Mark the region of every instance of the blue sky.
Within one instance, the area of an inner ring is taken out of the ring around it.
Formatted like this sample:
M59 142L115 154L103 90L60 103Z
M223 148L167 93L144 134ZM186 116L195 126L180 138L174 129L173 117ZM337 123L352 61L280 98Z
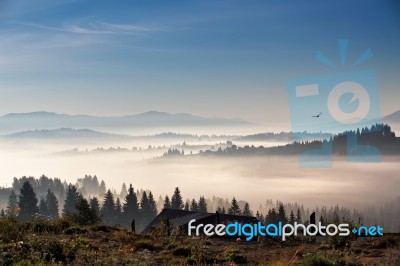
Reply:
M237 117L265 124L289 120L286 87L286 81L292 78L318 75L350 70L347 66L332 70L314 59L316 52L321 51L336 63L340 62L337 40L343 38L349 39L348 62L353 62L366 48L370 48L375 56L355 69L374 68L377 73L381 111L385 114L398 110L400 61L400 8L396 1L310 1L299 4L295 1L144 1L22 0L18 1L2 0L0 7L0 114L43 110L69 114L120 115L131 114L154 110L176 113L183 112L209 117Z

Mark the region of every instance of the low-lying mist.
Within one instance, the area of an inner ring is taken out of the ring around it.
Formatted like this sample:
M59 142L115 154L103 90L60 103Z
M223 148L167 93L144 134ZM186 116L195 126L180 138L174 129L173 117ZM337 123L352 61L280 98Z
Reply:
M184 198L197 198L201 195L208 197L217 196L230 199L234 196L238 199L248 201L254 210L267 199L289 202L297 202L311 208L316 206L337 204L348 207L377 206L400 195L398 189L400 185L400 174L398 170L399 157L384 157L381 163L348 163L343 156L335 158L332 168L320 169L305 169L298 166L297 157L293 156L232 157L202 156L197 155L172 158L152 158L161 156L168 149L145 149L138 151L86 152L85 147L79 147L80 152L76 154L55 154L54 152L67 147L36 145L31 144L24 149L16 149L3 144L0 151L1 169L1 186L11 186L13 177L30 176L38 177L43 174L50 177L57 177L72 183L87 174L95 175L104 180L109 188L120 190L122 183L132 183L135 188L151 189L156 196L171 194L176 186L180 187Z

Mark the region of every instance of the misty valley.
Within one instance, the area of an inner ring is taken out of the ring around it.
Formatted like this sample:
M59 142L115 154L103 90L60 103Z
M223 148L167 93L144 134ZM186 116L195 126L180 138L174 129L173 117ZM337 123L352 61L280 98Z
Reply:
M229 208L229 201L234 197L238 199L243 207L245 202L249 203L254 214L266 215L271 208L277 206L265 203L279 201L288 205L299 204L309 211L338 206L359 212L368 224L379 221L393 231L398 230L398 225L389 222L396 212L385 206L391 206L399 201L398 189L400 182L398 163L400 156L400 141L388 125L374 125L370 128L357 129L339 134L300 132L260 133L259 128L248 124L249 134L239 134L243 129L242 121L225 121L229 126L230 132L218 133L221 127L213 124L222 120L193 119L189 122L178 116L152 112L141 115L150 127L141 125L139 130L125 126L120 120L127 121L128 118L108 119L104 123L110 127L99 128L101 124L97 116L93 121L87 116L72 117L50 113L15 114L0 118L9 130L0 137L0 154L2 162L2 186L0 207L6 209L11 186L18 191L20 186L15 186L15 178L30 177L38 178L43 175L61 180L65 191L69 184L76 185L81 194L88 198L96 196L102 201L106 193L92 193L78 181L87 176L95 176L104 181L107 186L117 196L122 185L132 184L136 190L151 191L157 200L157 212L161 211L164 197L176 187L181 189L185 202L204 196L208 203L210 213L220 208ZM375 145L382 153L381 161L376 163L351 163L346 160L346 137L351 134L357 136L360 144ZM315 169L299 167L298 155L307 150L318 149L324 141L333 146L332 168ZM33 118L32 126L40 123L43 128L31 128L25 124L27 130L11 132L14 122ZM154 124L167 117L171 123L180 127L164 127L162 133L157 133ZM56 128L61 122L69 126L87 122L93 128L77 129L65 127ZM63 196L58 196L59 203L63 202ZM142 136L136 132L149 132ZM204 134L205 129L209 130L209 134ZM386 214L378 216L378 211Z
M398 162L400 158L400 139L388 124L377 124L340 133L316 132L267 131L259 126L240 120L205 119L183 114L174 115L165 113L150 112L133 116L114 118L60 115L52 113L38 112L25 114L12 114L0 117L0 149L1 171L0 196L0 246L4 251L0 257L0 264L12 265L12 261L25 261L29 263L52 263L94 265L105 263L110 265L139 264L147 263L151 265L248 263L270 260L287 261L287 254L294 254L295 261L322 260L316 255L322 247L327 249L325 255L339 262L344 261L339 251L351 248L357 250L346 255L346 261L368 261L371 253L380 260L390 258L397 252L400 207ZM255 238L251 241L221 237L187 236L186 227L189 217L197 217L212 223L238 221L242 223L285 224L345 223L357 227L383 228L384 236L361 243L352 235L344 237L330 236L320 243L315 238L301 237L290 237L283 242L274 237ZM311 159L322 158L331 165L327 168L301 168L299 157L309 150L322 151L323 146L331 146L331 155L323 158L318 151ZM380 161L369 162L369 146L380 150ZM349 153L358 155L359 162L349 162ZM357 145L348 146L348 138L357 138ZM300 255L298 247L311 255ZM368 254L358 259L360 251ZM41 252L29 253L29 249Z

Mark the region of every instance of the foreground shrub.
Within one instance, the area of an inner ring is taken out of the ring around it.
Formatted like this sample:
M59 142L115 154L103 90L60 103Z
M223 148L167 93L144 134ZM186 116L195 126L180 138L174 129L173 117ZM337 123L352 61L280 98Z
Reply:
M157 245L152 243L151 241L147 240L140 240L133 244L136 250L141 250L146 249L150 251L159 250L161 249L161 247Z
M302 263L303 266L330 266L335 265L331 260L324 256L319 254L306 255Z
M184 246L180 246L180 247L175 248L172 253L173 255L178 256L185 257L189 257L191 254L191 248L189 247Z
M64 233L68 235L79 234L85 234L89 231L87 229L79 227L80 226L73 226L71 227L70 227L64 230Z
M242 255L240 250L236 247L232 246L227 246L224 251L224 258L229 261L232 262L240 264L245 263L247 262L247 258L243 255Z
M19 241L23 240L23 238L25 234L23 226L17 222L17 220L11 218L9 219L0 219L0 240L5 243L11 243L9 242Z

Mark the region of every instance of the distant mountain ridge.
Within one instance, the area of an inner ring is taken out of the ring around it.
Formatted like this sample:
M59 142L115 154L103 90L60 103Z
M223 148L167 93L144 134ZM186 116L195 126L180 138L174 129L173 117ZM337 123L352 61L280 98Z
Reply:
M131 139L132 137L127 135L113 134L105 133L92 130L88 129L79 129L63 128L58 129L50 130L47 129L43 130L31 130L13 133L6 135L2 136L2 138L9 139L16 139L20 140L25 139L49 140L62 139L74 139L72 138L79 139Z
M240 119L206 118L184 113L172 114L164 112L152 111L133 115L121 116L112 116L108 117L85 115L76 115L60 114L52 112L40 111L42 112L18 113L11 113L0 117L0 133L10 133L19 131L23 131L39 129L78 128L82 128L96 130L115 128L166 127L183 127L206 126L215 126L254 125L253 123Z
M381 119L385 122L400 122L400 110L397 111L392 113L382 118L384 119Z

